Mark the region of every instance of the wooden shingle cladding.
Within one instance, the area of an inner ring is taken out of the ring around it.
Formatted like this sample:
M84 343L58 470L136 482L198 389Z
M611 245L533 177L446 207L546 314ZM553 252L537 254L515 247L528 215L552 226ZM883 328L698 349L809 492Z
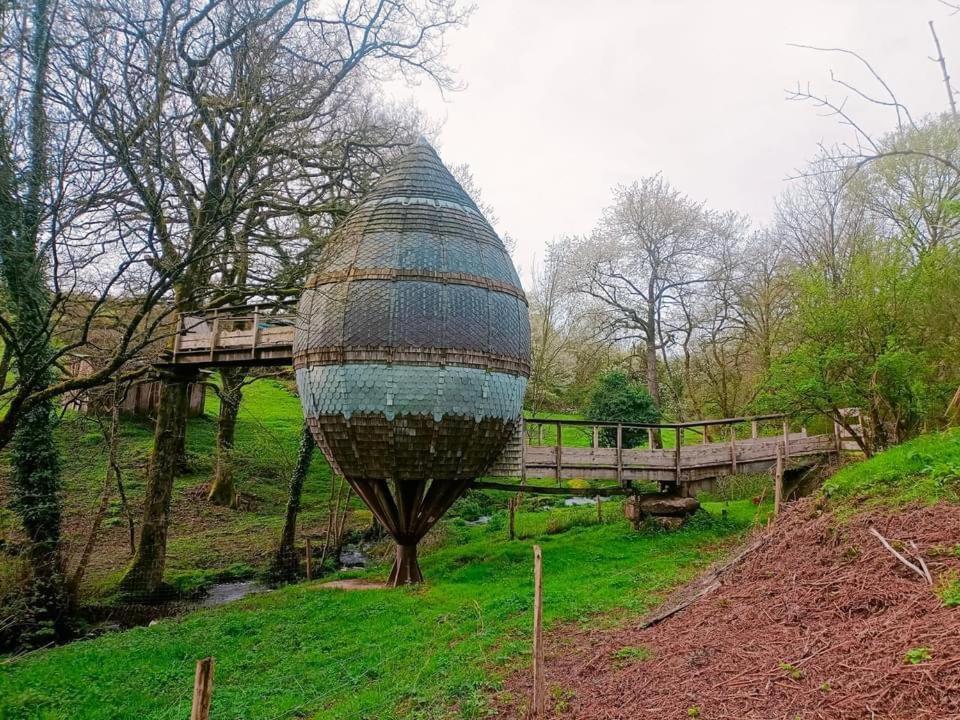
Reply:
M332 234L315 274L307 281L298 309L292 354L303 408L318 445L336 470L344 475L398 542L397 564L390 579L396 584L419 580L415 551L416 543L465 488L494 462L517 427L530 366L530 330L527 303L516 270L499 237L427 143L413 145Z

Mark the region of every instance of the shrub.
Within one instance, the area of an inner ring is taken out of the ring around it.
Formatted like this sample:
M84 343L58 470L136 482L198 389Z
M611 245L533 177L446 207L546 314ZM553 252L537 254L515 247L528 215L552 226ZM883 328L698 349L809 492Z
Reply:
M586 418L590 420L616 421L632 423L656 423L659 419L659 412L645 386L629 378L625 372L617 370L609 372L601 376L593 390L585 414ZM634 447L643 443L646 437L645 429L624 429L623 434L624 447ZM601 433L600 442L604 447L616 446L616 429L605 427Z

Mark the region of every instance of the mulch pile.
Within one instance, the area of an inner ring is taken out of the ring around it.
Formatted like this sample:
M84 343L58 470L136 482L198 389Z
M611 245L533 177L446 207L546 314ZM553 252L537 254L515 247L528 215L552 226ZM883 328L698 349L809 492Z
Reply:
M765 534L758 547L720 577L720 586L662 622L643 630L640 623L614 630L580 631L562 628L549 633L545 665L551 717L666 720L674 718L728 719L884 718L960 718L960 607L945 608L929 584L895 559L868 530L872 526L907 555L912 540L937 584L946 582L960 571L960 507L947 504L901 510L893 514L872 511L841 522L809 500L794 504ZM500 717L521 716L531 690L528 670L509 679Z

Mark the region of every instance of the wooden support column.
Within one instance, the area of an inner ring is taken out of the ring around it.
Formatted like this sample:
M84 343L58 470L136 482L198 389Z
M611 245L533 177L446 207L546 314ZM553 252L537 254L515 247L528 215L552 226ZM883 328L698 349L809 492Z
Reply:
M709 443L708 432L708 427L705 423L702 428L703 435L702 438L702 444L706 445Z
M654 430L651 428L647 428L648 449L654 449Z
M593 449L599 448L599 426L593 426L592 431L592 445Z
M784 463L784 450L781 443L777 443L777 449L776 464L774 470L774 514L779 515L783 499L783 485Z
M756 440L759 436L759 429L757 420L753 420L751 423L751 438Z
M789 439L790 430L789 425L789 420L785 418L783 421L783 452L785 458L789 458L790 454Z

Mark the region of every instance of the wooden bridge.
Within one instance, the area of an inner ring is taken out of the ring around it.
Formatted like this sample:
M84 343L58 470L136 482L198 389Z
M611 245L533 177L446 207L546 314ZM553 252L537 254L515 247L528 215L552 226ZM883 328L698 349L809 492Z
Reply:
M766 472L777 463L778 454L791 467L812 466L826 456L850 448L851 442L836 425L832 434L808 435L805 428L793 428L785 415L768 415L666 424L639 424L546 418L526 419L491 471L491 476L526 479L555 479L557 487L571 479L610 480L627 492L635 482L658 482L662 488L673 488L692 495L722 475ZM159 364L189 369L234 365L291 365L296 308L289 304L260 304L228 307L181 317L172 348ZM494 487L497 483L485 482L476 485Z
M552 478L557 486L570 479L609 480L616 483L611 489L622 488L628 491L635 482L657 482L663 489L674 488L685 494L695 494L720 476L768 472L780 460L790 468L811 467L831 455L850 448L850 442L836 425L832 434L808 435L805 428L794 429L785 415L779 414L667 424L640 424L558 419L527 419L490 472L493 477L519 477L521 481ZM480 482L477 486L495 489L498 483ZM639 442L627 440L639 434L647 436ZM656 447L658 434L666 447Z

